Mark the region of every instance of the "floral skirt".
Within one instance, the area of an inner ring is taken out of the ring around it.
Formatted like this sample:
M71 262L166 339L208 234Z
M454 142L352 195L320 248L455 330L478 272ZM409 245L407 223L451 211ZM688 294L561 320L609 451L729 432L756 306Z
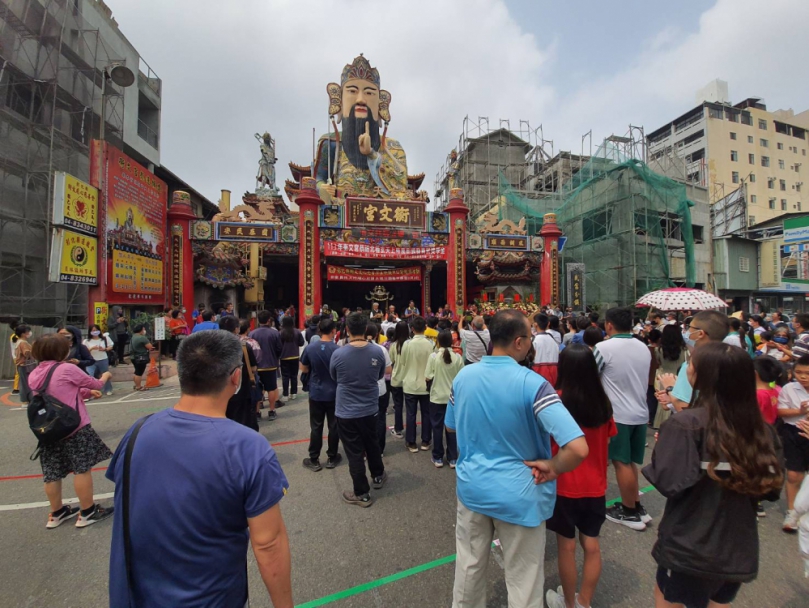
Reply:
M50 445L42 446L40 455L40 459L45 483L58 481L66 477L69 473L80 474L88 472L97 464L112 457L112 453L91 425L87 425L65 439Z

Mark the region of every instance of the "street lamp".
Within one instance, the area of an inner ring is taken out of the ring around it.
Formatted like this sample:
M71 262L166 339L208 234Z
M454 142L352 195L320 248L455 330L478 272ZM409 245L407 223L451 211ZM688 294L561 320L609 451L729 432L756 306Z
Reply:
M135 80L135 76L131 69L120 63L111 63L103 68L102 73L101 100L101 121L99 139L104 142L105 136L106 114L106 101L107 89L106 85L108 79L117 85L123 88L131 86Z

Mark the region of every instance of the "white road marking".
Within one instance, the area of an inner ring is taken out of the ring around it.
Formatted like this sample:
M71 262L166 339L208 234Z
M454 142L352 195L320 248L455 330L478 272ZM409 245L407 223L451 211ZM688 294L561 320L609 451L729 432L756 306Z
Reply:
M26 503L4 505L0 505L0 511L12 511L45 507L49 507L51 505L47 500L42 502ZM111 492L97 495L94 495L94 499L98 500L103 499L112 498L115 494ZM63 504L74 504L79 502L79 498L71 498L63 500Z

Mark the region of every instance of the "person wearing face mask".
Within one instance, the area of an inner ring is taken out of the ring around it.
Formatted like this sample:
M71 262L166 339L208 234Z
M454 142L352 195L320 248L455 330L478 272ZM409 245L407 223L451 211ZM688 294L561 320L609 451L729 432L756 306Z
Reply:
M99 375L103 374L109 370L109 359L107 353L113 349L112 341L102 334L100 326L93 324L88 331L88 338L83 341L83 345L87 348L94 360L94 365L87 369L89 375L95 376L97 371ZM108 379L102 388L103 393L108 396L113 394L113 387L110 379Z
M791 348L787 347L788 341L784 342L776 339L785 333L788 338L788 329L785 327L778 330L773 340L775 348L787 355L792 359L797 359L804 356L809 355L809 314L805 313L796 314L792 321L792 326L797 336Z
M702 311L694 315L685 338L688 346L693 351L712 342L722 342L728 334L730 327L729 319L724 315L716 311ZM656 393L659 402L674 412L678 412L688 407L692 401L693 389L686 373L688 362L682 364L678 374L664 374L660 376L660 384L663 388Z
M83 345L81 333L79 329L71 325L67 325L59 329L57 333L65 339L69 341L70 347L69 353L66 361L77 366L87 374L87 370L93 366L95 362L89 350Z

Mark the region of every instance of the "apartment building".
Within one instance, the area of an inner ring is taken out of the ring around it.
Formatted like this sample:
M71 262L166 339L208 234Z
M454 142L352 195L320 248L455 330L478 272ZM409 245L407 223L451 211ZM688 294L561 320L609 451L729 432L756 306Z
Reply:
M745 185L745 224L749 227L785 214L802 212L809 208L806 186L809 175L807 131L809 127L809 110L796 114L791 110L769 111L761 98L748 98L734 105L728 101L727 83L715 81L699 93L698 105L681 116L648 134L647 142L650 161L664 161L675 156L684 166L687 181L707 187L711 205Z

